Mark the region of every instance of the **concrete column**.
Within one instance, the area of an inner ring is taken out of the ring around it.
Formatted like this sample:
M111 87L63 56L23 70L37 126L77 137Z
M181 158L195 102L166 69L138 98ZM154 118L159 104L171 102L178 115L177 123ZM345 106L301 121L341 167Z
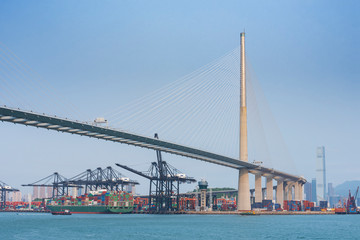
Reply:
M304 201L304 196L303 198L304 194L303 195L304 191L304 185L301 183L299 183L299 188L300 192L299 193L301 202L303 199Z
M282 204L281 205L283 208L284 196L284 184L283 180L277 180L276 197L276 203Z
M300 184L297 182L296 181L294 185L295 189L294 188L295 192L295 200L298 201L300 200Z
M240 72L240 145L239 154L240 152L239 160L243 161L248 162L248 157L247 124L247 119L246 96L246 75L245 70L246 72L245 63L245 33L241 33L240 36L241 40L240 59L240 67L241 71ZM237 210L246 211L251 210L250 197L250 191L249 182L248 169L243 168L239 170L238 195Z
M244 168L243 168L239 170L239 176L238 193L237 210L243 211L247 211L251 210L250 197L249 178L248 173L248 169Z
M266 177L266 197L267 195L266 199L269 200L273 200L273 178L271 177Z
M255 175L255 202L262 202L263 197L262 192L262 188L261 175L262 174L258 173L256 174Z
M287 182L287 186L285 188L285 200L292 200L292 192L293 182Z
M295 185L295 200L300 201L304 200L303 199L303 184L299 182L296 182Z

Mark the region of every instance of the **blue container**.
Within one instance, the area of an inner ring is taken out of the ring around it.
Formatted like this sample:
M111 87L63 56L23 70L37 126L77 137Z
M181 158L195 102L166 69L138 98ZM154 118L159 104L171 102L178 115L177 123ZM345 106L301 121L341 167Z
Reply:
M252 204L251 207L252 209L257 208L263 208L263 206L261 202L256 202Z
M321 211L320 207L311 207L311 211Z
M322 210L323 209L327 208L328 204L328 202L326 201L321 201L319 202L319 206Z

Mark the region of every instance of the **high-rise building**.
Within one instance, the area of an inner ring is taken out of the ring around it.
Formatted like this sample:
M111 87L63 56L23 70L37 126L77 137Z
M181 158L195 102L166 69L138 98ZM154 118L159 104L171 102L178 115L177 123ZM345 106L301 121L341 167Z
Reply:
M305 200L310 201L312 201L312 184L308 182L306 182L304 186Z
M45 191L45 186L41 186L40 188L40 192L39 197L42 198L46 198Z
M6 196L5 201L13 201L9 198L11 198L10 193L9 195L9 191L5 196Z
M28 193L28 197L29 209L31 209L31 205L32 201L31 202L32 197L30 193ZM35 187L34 186L34 188L35 188ZM37 187L36 186L36 188L37 188Z
M311 186L312 192L311 197L312 195L311 201L313 202L317 202L317 198L316 185L316 180L314 177L312 180Z
M45 197L50 198L52 197L52 194L53 188L48 186L47 189L47 196Z
M20 191L16 191L18 192L13 192L13 197L12 201L15 202L20 202L22 200L22 196Z
M317 166L316 171L316 184L317 202L326 200L326 178L325 159L325 147L323 146L317 148L317 158L316 162Z
M328 183L328 197L334 196L335 195L334 190L333 184L332 183Z
M328 183L327 199L329 203L330 206L332 207L336 205L340 199L338 195L337 197L335 194L334 188L332 183Z
M38 186L33 186L33 196L32 194L33 199L31 200L33 200L39 197Z

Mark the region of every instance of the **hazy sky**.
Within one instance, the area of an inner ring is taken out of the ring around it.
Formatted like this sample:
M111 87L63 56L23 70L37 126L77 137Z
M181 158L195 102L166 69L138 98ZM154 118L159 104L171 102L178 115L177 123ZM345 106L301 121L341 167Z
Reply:
M357 179L360 166L357 151L360 133L359 122L360 32L360 1L135 1L11 1L1 0L0 5L0 42L10 49L29 66L57 92L57 97L81 109L83 120L90 120L159 88L189 73L239 46L239 33L246 29L247 57L254 71L296 166L298 174L305 176L309 180L315 176L315 154L317 146L324 145L326 149L327 179L337 185L344 181ZM89 168L113 166L115 162L138 166L145 170L156 155L153 151L66 134L6 123L0 123L1 143L1 156L0 180L17 187L24 183L32 182L57 171L69 178ZM205 177L211 186L224 186L237 187L237 171L189 159L166 155L167 161L197 179ZM140 181L139 192L145 193L149 183L139 177L120 170L125 174ZM20 102L21 97L36 102L37 93L30 90L13 102ZM1 99L0 104L12 105L6 99ZM184 190L193 189L193 185L184 187ZM55 106L52 114L57 114Z

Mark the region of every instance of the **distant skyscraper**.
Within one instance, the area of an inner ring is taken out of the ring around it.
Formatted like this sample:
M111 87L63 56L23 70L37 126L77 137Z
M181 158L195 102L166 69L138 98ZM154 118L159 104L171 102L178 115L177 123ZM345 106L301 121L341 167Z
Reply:
M38 186L33 186L33 196L32 194L33 199L35 199L39 197L38 188Z
M334 192L333 184L332 183L328 183L328 196L329 198L335 195Z
M46 197L45 194L45 188L46 187L42 186L40 188L40 193L39 197L41 198L45 198Z
M20 202L21 200L21 192L19 191L15 192L13 192L13 197L12 201L16 202Z
M5 201L10 201L11 196L10 196L9 192L10 193L9 191L6 195Z
M317 202L317 198L316 185L316 180L314 177L312 180L311 186L312 184L311 190L312 188L312 192L311 197L312 195L311 201L313 202Z
M317 184L316 185L317 199L318 201L322 201L326 200L326 178L325 159L325 147L322 146L317 148L317 158L316 163L317 161L316 176L316 180Z
M47 196L45 197L50 198L52 197L52 194L53 188L48 186L47 189Z
M310 201L312 201L312 184L308 182L306 182L304 186L305 200Z
M29 209L31 209L31 204L32 202L31 201L32 197L30 193L29 192L28 197ZM36 188L37 188L37 187L36 186Z

